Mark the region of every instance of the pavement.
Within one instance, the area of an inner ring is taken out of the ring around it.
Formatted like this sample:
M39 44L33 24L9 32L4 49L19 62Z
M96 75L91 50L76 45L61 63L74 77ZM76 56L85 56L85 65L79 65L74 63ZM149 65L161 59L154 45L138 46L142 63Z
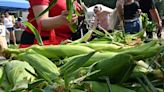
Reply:
M161 39L164 39L164 27L163 27L161 35ZM157 38L157 36L155 32L153 34L153 38Z
M164 28L163 26L162 33L162 39L164 39Z

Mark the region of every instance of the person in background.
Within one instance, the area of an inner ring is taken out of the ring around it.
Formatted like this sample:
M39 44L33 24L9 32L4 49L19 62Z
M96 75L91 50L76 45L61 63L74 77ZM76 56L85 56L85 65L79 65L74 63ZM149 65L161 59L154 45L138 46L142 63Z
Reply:
M141 28L141 25L139 19L140 11L141 13L140 7L138 2L134 0L117 0L116 5L116 9L118 17L119 17L120 23L126 34L127 33L133 34L139 32Z
M95 4L94 10L93 10L95 14L94 25L93 23L93 28L97 28L98 30L102 30L103 29L109 32L112 32L112 29L110 27L109 19L112 12L107 11L103 11L102 9L103 7L96 5Z
M161 38L162 26L162 22L160 18L157 10L155 6L155 1L153 0L138 0L141 10L143 13L147 13L150 21L154 21L157 25L157 37L160 38ZM146 32L148 38L152 38L153 37L153 33L151 32Z
M9 31L6 29L6 40L7 40L7 42L9 44L10 43L10 34ZM5 18L5 15L4 14L1 15L2 22L4 26L4 18ZM5 27L5 28L7 28Z
M136 1L132 0L126 0L124 6L124 27L125 33L128 33L133 34L139 32L141 29L141 25L139 20L139 16L141 11L139 5L140 4Z
M9 47L7 45L6 36L7 30L3 22L3 20L4 19L0 18L0 49L3 49Z
M20 29L18 28L25 30L27 28L25 26L22 22L22 21L21 17L18 17L16 23L15 24L15 28Z
M16 39L14 30L13 26L14 28L14 21L12 16L8 14L10 13L7 11L5 11L5 17L3 21L5 26L9 32L10 34L9 33L10 37L10 40L14 43L12 44L16 45Z
M40 34L43 41L44 45L56 44L60 44L63 41L71 38L72 34L71 30L70 29L70 25L76 23L78 18L79 17L74 14L71 16L73 16L71 22L70 22L67 20L68 12L66 9L66 0L57 0L56 4L47 12L35 20L31 21L35 17L46 9L49 5L49 4L53 2L53 0L29 0L30 6L31 6L29 9L28 21L35 27L39 30L38 31ZM30 46L34 44L38 44L33 33L27 28L23 33L21 39L20 43L20 48L25 48ZM79 12L82 11L82 7L75 1L74 5Z

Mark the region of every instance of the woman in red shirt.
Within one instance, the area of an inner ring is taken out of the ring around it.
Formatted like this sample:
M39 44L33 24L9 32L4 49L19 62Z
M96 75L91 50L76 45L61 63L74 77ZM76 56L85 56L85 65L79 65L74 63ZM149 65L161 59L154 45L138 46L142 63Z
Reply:
M68 14L68 11L66 9L66 0L57 0L57 3L47 12L43 15L37 19L31 22L31 20L36 16L46 9L50 3L52 3L53 0L29 0L30 4L29 13L28 18L29 22L30 22L37 28L40 34L43 41L44 45L56 44L60 44L63 41L70 38L72 34L72 33L69 27L70 24L77 22L78 17L77 16L73 14L72 23L68 22L66 18ZM33 44L37 44L37 42L33 33L27 28L23 33L21 39L20 49L21 48L23 48L31 46ZM76 1L75 5L77 10L79 11L83 10L82 9L78 3Z

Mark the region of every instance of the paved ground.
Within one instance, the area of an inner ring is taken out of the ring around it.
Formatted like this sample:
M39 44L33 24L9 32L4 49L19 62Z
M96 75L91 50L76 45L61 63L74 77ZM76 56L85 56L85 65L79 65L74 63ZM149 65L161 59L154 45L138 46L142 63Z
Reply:
M164 28L163 26L162 35L162 39L164 39ZM154 38L157 38L157 36L155 32L153 35Z
M163 40L164 38L164 28L163 26L162 35Z

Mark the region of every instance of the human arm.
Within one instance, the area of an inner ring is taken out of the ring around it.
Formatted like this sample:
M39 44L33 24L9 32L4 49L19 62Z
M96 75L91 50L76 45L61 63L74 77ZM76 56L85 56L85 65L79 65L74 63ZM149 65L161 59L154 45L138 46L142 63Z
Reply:
M151 18L157 25L158 30L157 31L157 35L160 39L161 35L162 27L162 23L158 13L157 9L155 5L155 1L153 0L148 0L149 2L148 1L149 5L147 7L149 8L149 12L151 16Z
M116 5L116 9L119 17L122 21L124 14L124 0L117 0Z
M37 19L36 20L38 25L41 25L43 31L44 30L48 30L59 27L59 26L64 25L68 25L69 22L68 22L66 18L68 14L68 12L67 11L63 11L61 15L56 16L52 17L49 17L49 12L47 12L41 16ZM37 14L39 14L45 10L48 6L46 5L36 5L32 7L34 15L37 16L39 15ZM77 16L73 16L72 21L75 22L73 21L77 20Z
M160 37L161 37L162 27L162 23L157 10L156 8L149 10L150 13L153 20L157 25L158 30L157 31L157 36Z
M15 25L15 18L12 14L11 17L13 25Z

